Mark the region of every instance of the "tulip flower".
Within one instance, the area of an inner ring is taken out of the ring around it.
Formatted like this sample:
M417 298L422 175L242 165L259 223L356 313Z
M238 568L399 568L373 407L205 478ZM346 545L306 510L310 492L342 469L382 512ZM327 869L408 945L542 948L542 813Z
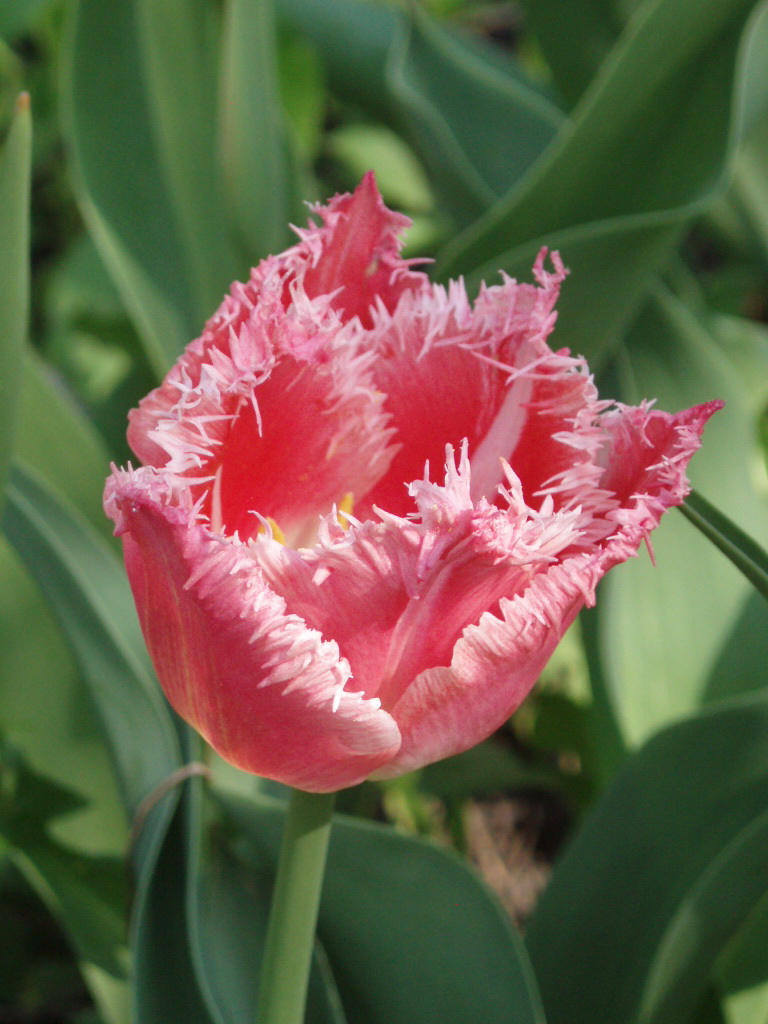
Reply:
M594 602L596 584L608 570L634 555L668 509L687 495L686 464L699 446L705 421L722 403L710 402L672 416L645 403L633 408L600 399L584 359L548 345L565 271L557 253L538 255L531 285L504 277L470 303L461 281L440 286L400 257L399 236L409 221L385 207L370 174L355 191L313 209L316 221L298 232L299 244L255 267L246 283L236 283L199 338L190 344L165 379L130 415L129 441L142 467L112 470L104 507L115 522L146 641L168 700L227 760L251 772L313 792L329 792L374 777L394 776L469 748L498 728L520 705L579 609Z

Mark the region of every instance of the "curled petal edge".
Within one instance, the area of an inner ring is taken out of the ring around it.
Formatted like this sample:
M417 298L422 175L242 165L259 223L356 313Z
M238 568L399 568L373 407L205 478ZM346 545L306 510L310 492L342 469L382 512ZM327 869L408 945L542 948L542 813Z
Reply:
M106 486L105 505L123 538L126 566L146 641L165 692L172 706L227 760L245 770L310 791L327 792L359 783L394 755L402 742L398 726L377 700L343 689L351 673L334 640L326 640L297 616L286 611L285 601L270 589L247 547L233 538L221 538L196 521L194 508L171 504L172 489L151 467L138 470L115 471Z

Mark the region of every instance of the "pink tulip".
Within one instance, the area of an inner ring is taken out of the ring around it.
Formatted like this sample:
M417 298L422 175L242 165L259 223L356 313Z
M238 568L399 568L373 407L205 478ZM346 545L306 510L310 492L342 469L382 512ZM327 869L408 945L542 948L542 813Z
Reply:
M354 191L313 210L322 223L298 231L299 244L255 268L247 284L236 283L199 339L191 343L166 378L130 415L129 441L143 468L112 471L104 506L117 525L144 635L170 704L228 760L249 771L318 793L408 771L476 745L504 722L526 697L556 645L607 570L635 554L666 511L689 493L686 470L707 419L722 403L710 402L676 415L599 400L584 360L547 347L564 266L555 252L548 272L543 251L534 265L535 286L510 280L482 289L473 308L460 281L437 286L399 257L398 235L409 221L384 207L371 174Z

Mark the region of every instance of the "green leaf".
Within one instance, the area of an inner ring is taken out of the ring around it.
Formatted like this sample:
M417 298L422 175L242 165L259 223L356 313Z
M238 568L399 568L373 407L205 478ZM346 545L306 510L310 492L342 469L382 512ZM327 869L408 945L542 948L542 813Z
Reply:
M560 250L573 275L564 290L566 301L559 315L558 338L594 361L607 350L638 304L648 283L682 230L727 185L730 157L741 128L738 82L747 51L743 30L754 0L734 0L704 7L695 0L651 0L632 21L567 124L525 177L478 221L448 245L437 267L441 279L463 273L473 287L502 269L516 276L526 273L542 243ZM589 288L593 300L601 284L600 300L591 303L577 292Z
M555 0L527 0L524 5L527 20L552 71L560 92L571 105L577 101L589 85L621 33L623 26L618 4L611 0L583 0L577 5L559 3Z
M550 1024L676 1024L689 1019L705 989L715 959L765 893L768 864L768 764L764 755L768 736L768 697L761 695L711 709L658 735L629 761L572 844L556 870L529 927L527 942Z
M44 593L77 656L113 757L126 806L131 814L139 813L133 851L137 873L137 891L134 903L134 931L139 936L151 935L154 944L161 935L166 957L170 946L162 921L167 888L166 863L162 856L163 842L179 793L178 786L166 791L162 786L181 764L181 753L170 710L162 699L151 670L124 572L114 555L78 515L24 469L15 466L3 523L6 533ZM164 977L166 998L183 1010L188 1001ZM175 940L179 957L187 945L183 930ZM190 1009L184 1020L206 1022L206 1016L196 1017ZM136 1018L160 1023L172 1018L161 1016Z
M462 226L472 221L514 184L545 149L563 122L563 114L518 74L503 69L482 50L445 29L414 7L408 29L398 34L387 63L388 82L399 105L399 115L431 175L432 180L444 206Z
M76 665L34 582L3 538L0 551L0 716L5 734L36 768L75 787L87 802L83 810L55 823L56 836L87 852L116 852L124 847L126 831L124 811L92 706L79 678ZM102 509L103 474L109 459L96 434L55 378L30 349L24 361L14 451L47 478L105 537L110 528Z
M611 572L602 586L596 610L599 623L599 643L608 690L627 743L634 745L671 720L700 706L707 695L708 682L739 619L751 589L741 575L680 515L670 511L652 537L656 565L645 555ZM660 408L673 411L719 397L727 404L706 426L701 449L690 462L689 477L699 492L716 495L724 513L737 519L759 544L768 541L768 520L764 498L756 487L753 465L757 460L755 417L750 384L693 312L663 288L658 288L629 333L620 366L622 400L633 403L644 397L657 398ZM753 685L743 680L745 690Z
M768 553L726 516L720 512L696 492L692 492L682 506L681 511L736 567L762 595L768 599Z
M427 766L418 774L418 788L446 801L466 799L470 797L508 791L540 788L547 789L557 788L559 780L555 772L539 765L532 765L517 754L514 750L492 738L462 753Z
M151 107L146 94L135 4L115 0L93 3L79 0L71 5L69 32L64 57L63 103L65 136L68 146L72 178L84 218L146 347L148 360L161 377L186 343L200 331L195 300L182 255L184 249L153 128Z
M525 952L510 922L471 870L457 857L429 843L396 833L390 828L339 816L334 820L318 930L319 939L331 965L349 1024L412 1024L465 1024L469 1020L487 1020L505 1024L543 1023L543 1016ZM276 861L284 810L279 803L260 796L250 801L228 794L219 797L237 831L230 839L234 850L262 871Z
M109 454L90 422L77 407L74 400L57 381L53 372L30 347L25 354L15 450L17 458L26 463L78 509L103 536L111 536L112 527L103 510L103 482L109 463Z
M175 815L152 864L145 863L143 897L135 912L132 939L134 954L134 990L133 1019L144 1024L167 1024L174 1021L182 1021L186 1024L213 1024L217 1019L209 1014L199 987L190 951L186 905L187 875L187 832L184 821L182 804Z
M17 102L15 118L0 153L0 503L4 492L12 448L22 369L22 354L26 338L29 296L29 200L31 157L31 122L29 96L23 93Z
M295 191L295 171L292 165L289 143L280 97L274 16L271 0L232 0L225 8L224 35L221 63L220 147L231 220L250 262L283 250L290 242L289 224L298 212L299 204Z
M393 38L402 20L400 13L387 5L362 3L357 0L317 0L309 5L303 0L277 0L276 8L279 15L311 40L323 59L331 88L385 121L391 119L394 111L392 99L385 79L385 63Z
M181 247L176 256L176 273L180 266L186 269L190 302L189 311L195 323L195 335L219 305L223 293L243 269L234 252L228 226L217 161L217 77L220 36L216 6L208 2L190 3L186 0L133 0L127 5L135 10L139 65L159 161L158 174L163 178L174 212ZM119 111L126 120L121 127L130 128L131 111ZM251 55L255 64L261 63L262 56Z
M10 39L28 29L33 21L40 11L51 0L14 0L16 2L0 4L0 36Z
M149 793L179 766L180 756L170 714L160 695L150 667L125 574L115 556L85 522L27 470L15 466L3 526L8 537L46 597L80 663L86 683L99 714L113 756L128 809L133 813Z
M272 856L256 870L235 855L237 843L229 817L223 816L217 801L209 799L209 791L199 779L188 784L185 795L164 840L134 931L135 969L135 1017L144 1024L166 1024L170 1019L201 1024L232 1024L255 1019L255 1008L275 866ZM327 964L319 953L312 972L307 1024L346 1024ZM279 813L266 824L275 833L276 853L282 819ZM190 734L187 757L196 757L200 741ZM171 977L168 971L168 962L175 964Z
M768 893L720 956L716 969L717 980L728 1010L728 1024L750 1024L768 1019Z

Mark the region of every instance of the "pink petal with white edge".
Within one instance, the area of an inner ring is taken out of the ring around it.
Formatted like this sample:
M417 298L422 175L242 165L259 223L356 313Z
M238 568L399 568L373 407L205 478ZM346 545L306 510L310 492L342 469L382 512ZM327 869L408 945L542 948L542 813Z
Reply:
M455 646L450 665L424 670L404 692L399 702L387 708L400 727L404 742L394 758L374 774L378 778L393 777L464 750L483 740L505 722L528 694L553 651L581 608L594 603L595 586L608 570L634 556L668 508L680 504L690 490L685 468L699 446L705 423L724 403L713 401L673 415L641 408L620 407L604 415L608 444L604 453L609 460L602 483L621 484L622 507L607 510L604 517L615 525L612 534L587 553L573 554L533 575L527 588L499 602L497 614L487 610L475 625L468 626Z
M371 373L375 352L361 341L371 305L394 308L405 290L412 294L427 286L427 279L398 257L398 234L408 223L407 219L386 209L369 175L352 196L338 196L325 208L315 208L323 223L299 232L300 244L256 267L246 285L236 283L199 338L190 344L164 381L129 414L128 441L143 463L166 469L187 480L195 500L206 495L202 510L216 530L245 539L260 530L260 516L273 518L293 543L306 542L315 533L317 518L349 493L359 496L367 492L386 471L396 450L383 397Z
M184 719L194 726L226 760L246 770L310 791L326 792L358 783L391 757L400 745L400 733L391 716L380 708L379 703L343 689L350 670L335 641L327 641L295 615L285 611L285 602L266 586L261 572L244 544L214 535L196 520L194 509L175 504L166 483L151 468L135 471L116 471L106 485L105 505L123 539L126 565L145 638L168 700Z
M505 279L470 304L461 281L438 287L400 258L398 236L408 221L386 209L370 174L356 190L312 209L319 222L297 231L299 243L256 267L245 284L235 284L199 339L191 343L163 382L130 416L129 441L146 468L112 472L104 503L123 537L126 564L150 652L169 701L225 758L247 770L313 791L330 791L374 776L393 776L468 748L498 728L525 698L562 635L608 569L634 555L667 510L688 493L686 466L718 401L672 416L644 404L635 409L600 400L584 360L547 345L564 268L557 254L539 253L532 285ZM343 529L335 509L350 507L355 515ZM447 453L444 484L432 482Z
M486 611L477 624L467 628L455 647L450 666L431 668L418 676L391 710L404 738L398 754L374 774L375 778L391 778L471 748L499 728L524 701L563 635L581 608L592 599L598 576L594 559L581 555L534 577L525 593L500 602L498 615Z
M392 712L421 672L450 664L455 646L466 629L479 621L486 610L497 608L500 601L527 591L537 574L546 573L562 551L574 546L587 522L578 510L534 512L512 497L508 507L499 508L483 500L474 505L470 496L470 468L465 444L458 467L449 449L445 486L418 480L410 489L420 513L411 521L381 513L383 522L355 523L345 532L329 518L319 544L312 550L292 551L265 538L256 538L251 545L271 587L285 599L288 609L324 635L335 639L352 670L353 684ZM467 714L471 715L469 693L464 698ZM536 679L527 668L528 687Z
M372 372L378 389L385 395L384 406L400 446L384 476L356 507L356 513L366 519L375 505L402 516L411 508L405 484L420 475L426 462L435 467L441 465L446 444L457 448L467 440L473 465L474 495L492 500L501 478L499 456L511 461L514 450L536 443L543 471L549 467L549 451L562 461L570 453L551 439L551 432L564 427L590 383L588 376L575 372L584 362L550 350L546 340L555 323L554 307L565 272L556 254L553 273L544 270L544 250L535 264L536 286L506 279L502 285L483 289L473 308L470 304L462 282L451 282L447 289L437 284L404 295L392 313L382 308L375 309L370 344L377 350ZM533 418L528 413L546 403L555 407L555 419L542 425L536 438L520 437ZM573 396L553 395L551 375L566 379Z

